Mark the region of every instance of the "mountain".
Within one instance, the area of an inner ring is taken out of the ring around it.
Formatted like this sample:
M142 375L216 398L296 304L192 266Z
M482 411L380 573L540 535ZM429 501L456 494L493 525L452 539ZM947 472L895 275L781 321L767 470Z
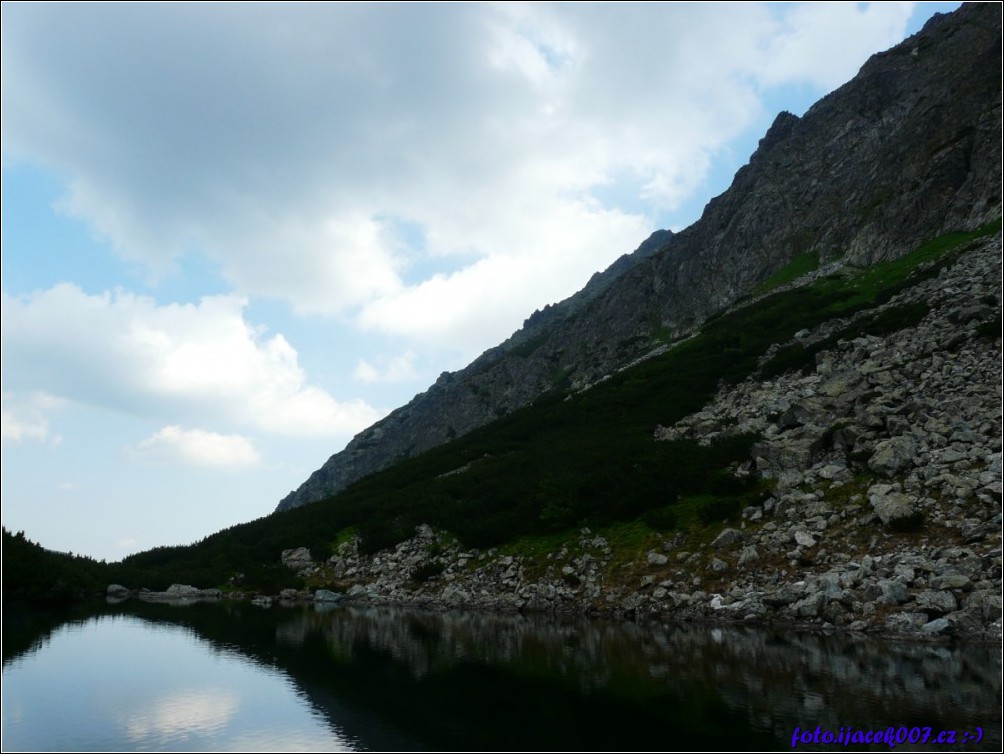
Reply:
M967 4L952 14L934 16L917 35L867 61L855 78L815 104L801 117L781 112L729 189L709 202L699 221L677 234L661 230L591 280L580 293L530 316L519 331L459 372L445 373L425 392L358 435L277 505L281 511L324 499L364 477L490 423L557 389L575 392L696 332L703 322L757 291L795 260L806 266L860 268L899 258L923 242L949 231L972 230L1001 216L1001 5Z

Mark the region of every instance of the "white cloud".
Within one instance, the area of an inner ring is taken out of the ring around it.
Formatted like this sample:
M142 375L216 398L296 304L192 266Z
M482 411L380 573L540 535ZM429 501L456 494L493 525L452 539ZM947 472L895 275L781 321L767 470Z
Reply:
M243 319L244 299L237 296L207 296L196 304L158 306L152 299L120 291L89 296L73 284L61 284L23 298L2 294L3 383L12 396L18 390L41 389L75 402L126 411L151 418L221 423L292 436L350 436L379 418L379 413L361 400L338 401L322 389L309 383L298 363L298 354L280 333L269 337Z
M791 81L805 81L828 91L853 77L866 58L876 51L885 49L900 40L916 2L872 2L868 3L807 3L793 6L787 16L779 20L761 51L758 75L766 85L776 85Z
M49 435L49 424L42 416L33 416L17 415L13 412L5 409L2 413L2 439L8 441L21 442L25 440L45 441Z
M228 689L198 688L186 689L182 688L164 693L140 709L129 710L130 714L121 721L123 731L129 739L145 745L151 740L175 740L183 734L207 734L224 730L241 706L241 699L236 693Z
M356 321L362 329L405 337L421 343L454 348L470 359L486 347L505 339L542 302L556 301L569 296L584 285L592 272L607 265L606 252L622 237L642 238L646 227L635 218L615 211L592 212L581 203L527 208L522 222L531 229L523 239L518 231L499 228L499 246L494 252L449 275L436 275L391 295L379 298L361 309ZM564 227L565 245L551 246L552 234L558 226Z
M365 383L397 383L410 382L420 378L415 366L416 355L414 351L409 351L394 357L386 358L378 358L376 366L363 358L358 361L353 373L354 378L358 381Z
M637 244L701 184L716 153L761 116L765 89L790 84L830 87L851 76L869 54L900 39L911 4L878 3L690 5L508 4L493 5L260 5L60 6L5 4L3 30L4 149L73 177L64 209L86 220L124 256L160 273L186 252L203 252L242 295L280 297L302 314L352 315L366 329L406 334L473 354L508 334L531 309L571 293L594 272ZM631 206L604 205L603 191L615 183L626 187ZM419 228L422 244L402 242L392 218Z
M53 396L39 391L31 391L20 395L4 390L2 394L2 410L0 410L0 437L4 443L21 443L25 441L31 441L58 446L62 440L61 436L52 433L45 412L59 407L63 402Z
M230 469L241 469L257 465L260 461L260 455L250 440L242 436L234 434L225 435L198 429L186 429L172 425L163 428L130 450L130 457L145 462L162 462Z

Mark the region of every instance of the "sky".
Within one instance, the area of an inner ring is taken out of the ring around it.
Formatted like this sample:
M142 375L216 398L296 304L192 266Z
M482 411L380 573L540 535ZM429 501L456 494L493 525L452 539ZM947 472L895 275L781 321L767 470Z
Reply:
M724 191L781 109L801 115L817 99L853 77L865 60L916 32L933 13L952 11L959 3L275 4L61 4L2 3L2 295L0 377L2 392L2 525L54 549L112 561L153 546L191 543L219 529L266 515L355 434L510 335L534 310L567 297L658 228L682 229L697 219L708 199Z

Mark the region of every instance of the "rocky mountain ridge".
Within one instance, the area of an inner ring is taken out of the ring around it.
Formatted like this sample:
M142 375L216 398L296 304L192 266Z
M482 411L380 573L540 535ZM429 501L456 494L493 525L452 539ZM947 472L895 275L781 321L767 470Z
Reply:
M279 511L326 498L362 477L482 426L553 389L579 389L647 354L660 344L687 336L708 318L738 301L799 254L856 267L901 256L921 242L949 230L973 229L1001 215L1001 9L996 4L968 4L951 14L933 17L920 33L868 61L855 78L815 104L802 118L782 112L768 131L747 166L740 169L728 191L710 201L700 220L680 233L657 232L633 254L622 258L575 296L528 318L522 329L457 373L445 373L425 392L357 436L279 504Z
M791 623L934 638L948 635L1000 639L1002 600L1001 233L952 251L887 302L844 319L832 319L768 349L760 361L765 366L791 349L809 356L808 366L766 377L762 373L726 388L700 410L655 433L653 443L689 437L705 443L725 435L755 431L762 439L735 474L756 473L776 481L765 502L745 509L736 524L651 535L645 549L631 551L586 529L545 553L533 555L467 548L423 524L413 538L373 555L361 554L354 539L343 543L327 562L315 562L306 548L286 550L282 562L310 581L340 590L343 599L367 603L456 608L606 613L623 616L758 623ZM886 333L858 335L860 326Z

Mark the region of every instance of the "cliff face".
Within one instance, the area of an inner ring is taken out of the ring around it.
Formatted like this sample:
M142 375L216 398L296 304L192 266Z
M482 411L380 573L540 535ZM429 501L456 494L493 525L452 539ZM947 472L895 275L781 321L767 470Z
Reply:
M923 241L947 231L975 228L1001 215L1001 10L998 4L974 4L932 19L919 34L869 60L854 79L815 104L802 118L782 112L726 192L709 202L700 220L676 235L662 230L598 275L579 293L528 318L522 329L457 373L444 373L430 389L360 434L278 504L279 511L322 499L364 476L456 437L521 407L552 388L581 388L650 352L662 342L686 336L710 316L730 306L800 254L814 254L824 263L840 260L846 265L863 266L900 256Z

